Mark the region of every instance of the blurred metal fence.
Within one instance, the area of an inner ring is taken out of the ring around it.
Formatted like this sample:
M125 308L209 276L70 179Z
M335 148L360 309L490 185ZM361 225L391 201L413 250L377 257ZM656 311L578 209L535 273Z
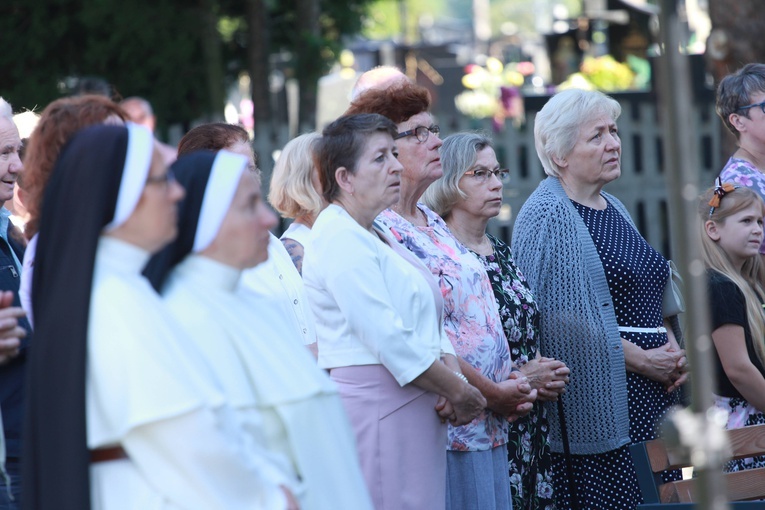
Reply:
M620 199L626 206L643 236L658 250L667 257L671 256L666 186L664 172L672 170L664 167L664 138L655 96L645 93L613 95L621 104L623 110L618 122L619 132L622 142L622 175L618 180L606 186L605 190ZM536 111L526 111L526 125L518 129L508 126L500 133L492 132L490 121L479 125L469 119L459 117L446 135L458 131L479 129L492 134L500 164L511 170L511 181L505 191L505 203L510 206L510 216L492 221L489 228L495 234L509 242L515 216L525 201L545 176L534 146L533 124ZM701 190L711 185L720 168L717 156L720 152L720 123L711 100L696 105L694 126L686 126L697 133L700 152L699 156L698 183ZM541 107L547 98L540 98L532 103Z

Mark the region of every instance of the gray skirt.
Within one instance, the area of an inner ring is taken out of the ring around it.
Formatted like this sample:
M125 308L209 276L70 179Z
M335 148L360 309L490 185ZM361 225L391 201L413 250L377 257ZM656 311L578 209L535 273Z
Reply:
M446 510L512 510L511 494L508 470L508 461L506 444L484 451L447 451L447 487Z

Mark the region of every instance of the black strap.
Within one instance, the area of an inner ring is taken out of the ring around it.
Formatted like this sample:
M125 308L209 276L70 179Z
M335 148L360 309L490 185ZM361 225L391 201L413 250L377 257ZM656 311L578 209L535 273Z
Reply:
M561 431L566 469L568 481L571 509L572 510L579 510L579 507L576 486L574 479L573 464L568 437L563 405L562 396L557 399L557 405Z

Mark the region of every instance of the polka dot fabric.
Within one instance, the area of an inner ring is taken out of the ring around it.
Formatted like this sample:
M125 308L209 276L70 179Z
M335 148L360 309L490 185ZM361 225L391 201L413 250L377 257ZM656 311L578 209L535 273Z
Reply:
M571 455L578 509L587 510L611 509L616 510L634 509L642 500L637 483L636 473L629 451L629 446L598 455ZM567 510L573 507L565 461L565 457L561 454L552 453L554 487L557 510Z
M649 328L662 326L661 300L668 275L667 261L651 247L610 203L604 210L597 210L573 202L588 229L599 254L614 305L614 309L619 326ZM630 455L627 446L604 454L573 456L574 476L581 508L596 509L632 509L641 500ZM628 403L630 422L630 440L634 443L655 438L656 427L669 408L678 402L679 392L668 394L662 384L628 371L627 377ZM554 467L559 508L566 508L569 503L569 490L562 455L555 455ZM622 333L622 337L644 349L652 349L666 344L668 340L665 333ZM676 479L680 474L674 472L665 474L665 479Z

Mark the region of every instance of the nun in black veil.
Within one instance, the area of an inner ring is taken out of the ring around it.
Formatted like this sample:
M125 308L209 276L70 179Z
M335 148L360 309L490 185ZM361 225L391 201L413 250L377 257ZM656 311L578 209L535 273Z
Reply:
M240 284L242 272L265 261L269 255L269 229L275 225L276 218L265 203L255 174L247 169L247 159L227 151L199 153L182 156L174 166L176 177L188 192L179 209L179 234L176 240L151 260L145 271L179 325L183 328L190 350L193 346L207 363L252 443L260 446L260 464L268 463L288 478L286 484L302 510L371 510L372 504L359 465L354 436L336 388L305 347L301 336L291 327L279 302L255 293Z
M162 162L149 131L131 124L126 127L98 125L79 132L62 151L46 191L41 220L33 283L33 304L37 328L28 370L22 497L24 510L285 508L285 495L262 492L257 467L250 464L240 436L229 431L225 398L211 385L203 363L184 350L177 326L170 320L161 301L141 272L150 256L176 237L177 203L185 193Z

